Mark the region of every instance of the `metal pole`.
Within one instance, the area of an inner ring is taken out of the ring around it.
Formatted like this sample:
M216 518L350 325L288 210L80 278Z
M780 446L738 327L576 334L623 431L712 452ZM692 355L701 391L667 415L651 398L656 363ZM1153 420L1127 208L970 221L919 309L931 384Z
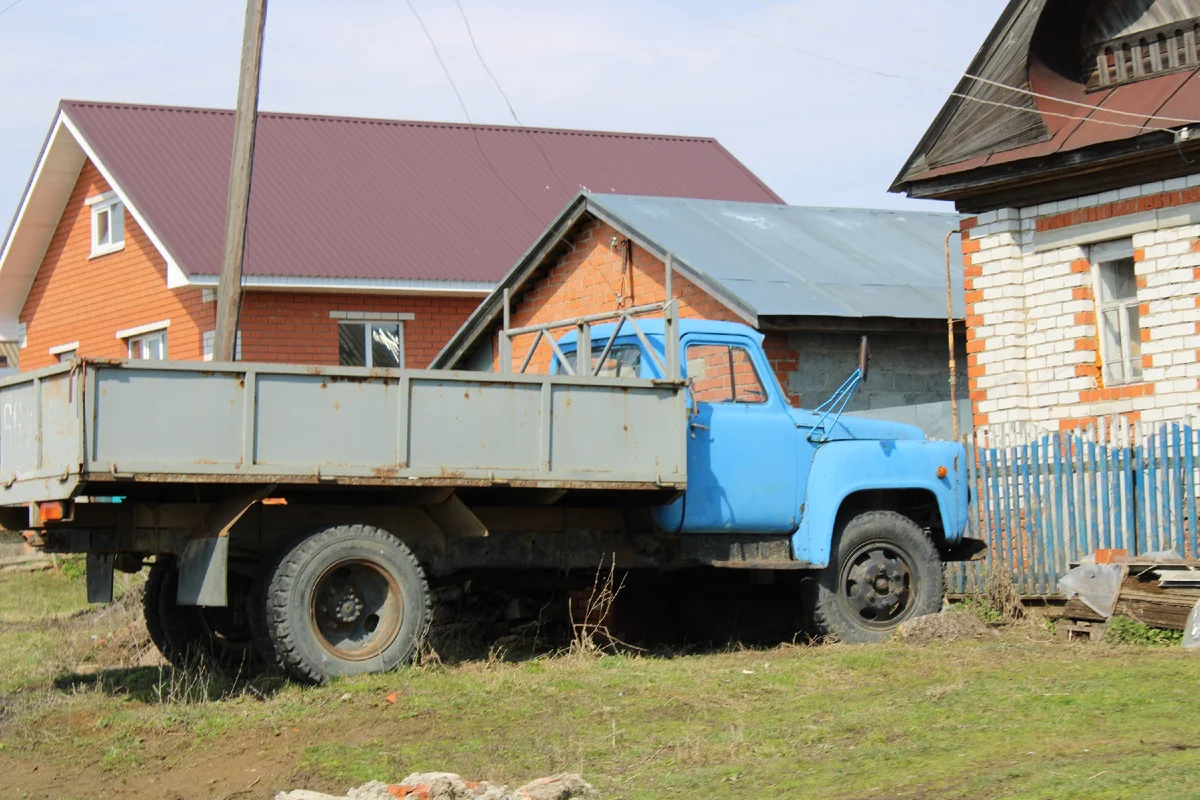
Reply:
M959 426L957 397L956 353L954 329L953 293L951 279L950 244L950 238L960 231L952 230L947 233L945 240L945 253L947 296L947 319L949 362L949 378L952 418L952 427L954 439L958 440L960 435Z
M510 289L506 286L503 290L503 329L499 340L500 354L500 372L509 374L512 370L512 339L509 331L510 325Z
M243 43L227 204L224 248L216 299L216 322L214 336L214 361L233 361L236 354L236 340L242 295L241 286L253 156L267 0L247 0Z
M664 283L666 298L664 309L664 341L666 368L665 380L681 380L680 345L677 320L677 306L673 297L673 276L674 270L673 257L672 253L667 253L665 261L665 278Z

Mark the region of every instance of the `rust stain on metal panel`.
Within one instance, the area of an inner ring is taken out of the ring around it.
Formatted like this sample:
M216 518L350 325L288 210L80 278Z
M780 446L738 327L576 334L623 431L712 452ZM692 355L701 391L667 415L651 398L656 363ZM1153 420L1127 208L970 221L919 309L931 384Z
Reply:
M371 470L373 476L377 478L394 478L398 476L399 472L399 468L396 466L389 466L385 467L376 467Z

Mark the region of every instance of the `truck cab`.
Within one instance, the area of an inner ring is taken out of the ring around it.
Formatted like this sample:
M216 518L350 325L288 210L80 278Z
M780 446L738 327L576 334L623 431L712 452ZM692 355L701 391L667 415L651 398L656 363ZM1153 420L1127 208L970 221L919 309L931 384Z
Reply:
M762 348L763 335L740 323L681 319L678 323L680 373L687 384L687 487L680 497L654 509L654 520L662 530L687 536L733 535L756 541L783 536L788 538L792 566L823 571L818 613L833 622L839 637L852 641L871 641L913 614L934 611L941 601L940 561L962 557L968 503L966 452L959 443L929 440L917 427L892 422L842 416L840 412L867 371L866 358L844 386L843 397L815 410L791 407ZM617 331L618 322L590 329L593 374L663 380L667 337L662 320L638 320L639 331ZM566 361L576 373L578 334L570 332L558 341ZM556 358L552 371L563 369Z

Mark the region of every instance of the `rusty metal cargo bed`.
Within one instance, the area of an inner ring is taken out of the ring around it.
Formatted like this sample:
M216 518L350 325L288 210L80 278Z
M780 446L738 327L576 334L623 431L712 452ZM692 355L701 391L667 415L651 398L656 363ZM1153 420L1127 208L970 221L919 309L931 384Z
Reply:
M401 486L520 486L575 489L681 490L686 484L686 410L682 382L639 379L227 363L163 362L86 359L0 380L0 506L105 493L105 484L141 482L194 484L257 483Z

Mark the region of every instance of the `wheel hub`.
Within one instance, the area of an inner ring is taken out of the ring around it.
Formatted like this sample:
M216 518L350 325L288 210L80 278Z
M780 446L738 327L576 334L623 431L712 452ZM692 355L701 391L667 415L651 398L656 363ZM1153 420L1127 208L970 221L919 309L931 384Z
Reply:
M911 570L904 556L895 550L882 544L866 545L849 559L843 572L842 593L843 601L861 624L871 627L883 628L892 627L907 614L909 609Z
M337 657L349 660L362 660L374 657L388 647L399 632L404 611L399 585L391 574L376 564L366 560L350 559L331 566L317 582L312 598L310 623L320 643Z
M352 586L343 585L335 588L330 592L330 604L323 607L333 620L341 624L347 624L355 622L361 616L365 606L361 597Z

